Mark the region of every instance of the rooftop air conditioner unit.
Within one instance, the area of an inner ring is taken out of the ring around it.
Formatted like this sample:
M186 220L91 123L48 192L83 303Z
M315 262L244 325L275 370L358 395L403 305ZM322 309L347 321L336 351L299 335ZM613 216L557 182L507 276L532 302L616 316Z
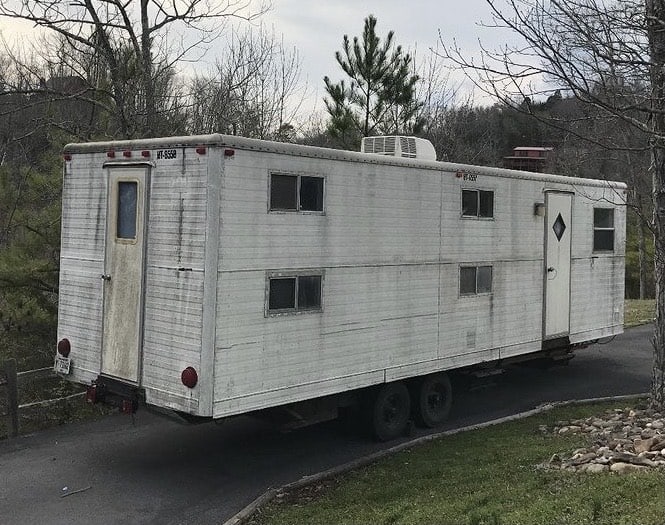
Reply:
M415 137L399 136L372 136L363 138L361 144L361 152L406 158L436 161L436 152L431 142L425 139Z

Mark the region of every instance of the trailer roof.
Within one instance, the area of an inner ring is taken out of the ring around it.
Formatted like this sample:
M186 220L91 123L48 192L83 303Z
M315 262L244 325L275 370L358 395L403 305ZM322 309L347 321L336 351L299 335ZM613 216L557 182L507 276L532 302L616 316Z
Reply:
M196 135L82 143L73 143L65 146L64 153L69 154L97 153L112 150L163 149L167 148L205 146L288 154L294 156L360 162L374 164L418 167L424 169L520 179L539 180L545 182L607 187L618 189L627 189L626 183L599 179L580 178L551 174L529 172L503 168L438 161L430 161L351 151L263 140L223 134L210 134L208 135Z

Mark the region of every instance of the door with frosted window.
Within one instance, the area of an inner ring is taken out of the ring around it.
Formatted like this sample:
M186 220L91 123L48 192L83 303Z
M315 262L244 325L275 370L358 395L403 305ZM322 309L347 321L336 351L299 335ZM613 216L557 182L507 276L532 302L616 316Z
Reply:
M101 372L105 375L114 377L138 384L140 375L142 335L146 205L147 183L149 175L148 168L142 166L114 168L109 169L108 204L106 239L105 271L102 276L104 291L104 311Z

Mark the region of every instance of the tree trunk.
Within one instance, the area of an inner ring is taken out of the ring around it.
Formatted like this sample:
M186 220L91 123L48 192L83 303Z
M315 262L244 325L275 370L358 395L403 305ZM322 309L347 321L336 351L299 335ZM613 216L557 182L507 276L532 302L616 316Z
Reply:
M639 269L639 299L643 300L647 298L647 277L648 273L646 247L646 236L644 218L640 216L638 224L638 247Z
M660 410L665 409L665 28L662 21L665 20L665 0L645 0L651 63L650 68L650 78L652 94L652 128L653 132L651 145L654 210L654 239L655 249L654 253L656 296L656 311L655 332L653 340L654 350L654 360L652 373L651 397L650 402L653 407Z
M140 63L142 79L142 85L144 92L145 114L144 126L142 133L142 137L153 137L157 136L155 93L153 79L153 69L152 46L148 8L148 0L141 0L141 46Z

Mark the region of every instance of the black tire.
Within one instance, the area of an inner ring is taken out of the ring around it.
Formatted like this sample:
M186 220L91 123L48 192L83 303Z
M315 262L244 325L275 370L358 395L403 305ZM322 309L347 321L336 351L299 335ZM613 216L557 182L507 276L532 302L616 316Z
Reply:
M383 384L376 390L371 407L371 426L374 437L380 441L388 441L404 434L410 417L410 398L408 389L403 383L399 382Z
M452 400L452 388L450 380L447 374L443 373L437 373L425 377L416 385L413 410L416 421L418 425L429 428L435 428L441 426L447 419L451 410Z

